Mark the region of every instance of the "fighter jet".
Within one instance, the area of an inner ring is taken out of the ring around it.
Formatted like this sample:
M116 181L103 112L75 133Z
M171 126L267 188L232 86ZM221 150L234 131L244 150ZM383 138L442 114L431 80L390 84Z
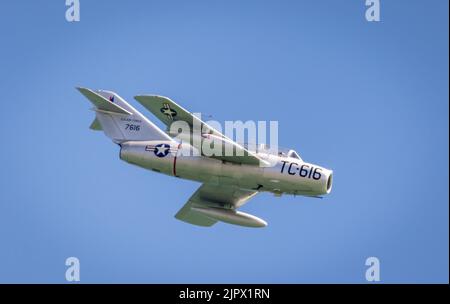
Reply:
M249 227L264 227L268 224L261 218L236 210L260 192L268 192L279 196L283 194L298 195L313 197L321 197L331 192L333 179L333 171L317 165L303 161L297 152L293 150L275 152L262 146L255 149L251 149L230 139L167 97L152 95L140 95L134 97L138 102L166 125L167 130L163 131L117 94L111 91L99 90L78 87L77 89L91 102L96 116L90 127L93 130L102 130L112 141L120 146L120 159L137 166L157 172L180 178L196 181L202 184L174 217L180 220L195 225L209 227L220 221L231 224ZM211 139L233 153L204 153L201 149L201 142ZM171 131L171 126L176 122L191 127L190 139L186 140ZM195 125L201 125L196 131ZM199 144L195 144L197 137Z

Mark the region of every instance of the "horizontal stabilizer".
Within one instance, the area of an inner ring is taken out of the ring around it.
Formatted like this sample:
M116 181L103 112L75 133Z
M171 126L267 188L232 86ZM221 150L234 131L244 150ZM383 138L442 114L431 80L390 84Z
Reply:
M116 93L111 91L101 90L93 90L86 88L81 88L77 88L95 107L95 118L91 124L89 129L96 130L102 130L106 136L112 139L115 143L119 143L127 141L142 141L157 140L172 141L172 139Z
M103 130L100 123L96 117L90 126L91 131L92 130L99 131Z
M95 107L100 110L121 114L124 114L131 115L132 113L115 104L99 94L91 90L90 89L77 87L77 88Z

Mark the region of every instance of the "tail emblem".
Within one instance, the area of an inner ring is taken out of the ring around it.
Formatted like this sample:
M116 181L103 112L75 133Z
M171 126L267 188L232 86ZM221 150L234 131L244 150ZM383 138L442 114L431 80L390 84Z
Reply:
M173 119L177 114L177 112L175 110L171 109L169 104L165 103L163 104L163 108L160 109L161 113L162 113L167 116L170 120L174 120Z
M114 95L113 95L109 97L109 100L112 102L114 102Z

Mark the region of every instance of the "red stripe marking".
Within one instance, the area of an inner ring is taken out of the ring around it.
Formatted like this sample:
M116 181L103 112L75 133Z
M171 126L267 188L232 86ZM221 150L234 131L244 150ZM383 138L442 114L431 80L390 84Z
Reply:
M175 154L173 166L173 175L176 176L176 163L178 152L182 144L183 143L180 143L177 148L177 153Z

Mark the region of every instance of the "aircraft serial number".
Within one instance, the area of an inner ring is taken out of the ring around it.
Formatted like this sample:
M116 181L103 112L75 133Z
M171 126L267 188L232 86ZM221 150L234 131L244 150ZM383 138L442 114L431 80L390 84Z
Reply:
M281 168L281 173L284 173L285 169L286 168L287 168L286 172L290 175L294 175L298 174L302 177L307 178L311 178L315 180L319 180L321 177L321 169L312 166L306 165L305 164L300 166L296 163L295 162L281 161L283 164Z
M135 131L139 131L140 129L140 125L130 124L126 124L125 129L126 130Z

